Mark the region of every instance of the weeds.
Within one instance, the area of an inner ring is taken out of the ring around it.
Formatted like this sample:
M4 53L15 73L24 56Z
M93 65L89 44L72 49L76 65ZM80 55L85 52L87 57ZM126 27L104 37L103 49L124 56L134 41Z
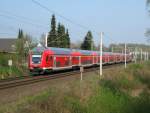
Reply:
M27 70L27 67L23 66L20 66L20 65L17 60L17 58L15 54L8 54L0 53L0 79L4 79L10 77L21 76L25 73L23 72L28 72L24 70ZM10 58L13 62L12 61L12 65L10 68L8 65L8 61Z
M76 81L70 82L67 84L63 85L58 88L55 87L36 96L32 96L25 99L21 102L17 103L12 108L8 107L7 108L9 108L8 113L11 111L11 113L150 113L150 92L148 88L149 84L149 74L150 72L149 67L150 63L148 63L144 65L138 64L132 64L125 70L122 69L113 71L112 75L112 71L105 73L103 79L99 80L97 76L92 75L94 76L87 77L83 82ZM130 92L134 92L137 89L142 89L138 95L137 96L133 96ZM6 113L6 109L4 110ZM143 88L144 85L144 90Z

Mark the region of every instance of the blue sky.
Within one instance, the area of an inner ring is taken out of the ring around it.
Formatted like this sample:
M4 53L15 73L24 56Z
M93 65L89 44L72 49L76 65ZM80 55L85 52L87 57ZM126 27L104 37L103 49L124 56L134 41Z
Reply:
M67 21L56 14L57 21L62 23L69 29L71 40L74 42L82 41L88 29L92 31L94 38L95 42L98 43L100 35L98 33L102 31L105 33L104 38L104 43L107 44L117 42L117 43L121 42L122 43L126 42L135 43L146 43L146 40L144 36L144 33L150 24L149 22L150 20L146 12L145 4L145 0L36 0L50 9L62 15L76 23L80 24L87 27L87 29L84 29L78 26ZM47 33L50 29L50 20L52 13L47 11L39 6L33 3L32 0L0 0L0 37L16 37L19 28L22 28L26 32L30 34L34 37L39 38L42 33ZM22 16L19 19L18 16Z

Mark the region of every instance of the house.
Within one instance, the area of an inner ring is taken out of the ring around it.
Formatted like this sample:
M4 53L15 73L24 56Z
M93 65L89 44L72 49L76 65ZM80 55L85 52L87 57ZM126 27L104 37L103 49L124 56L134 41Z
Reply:
M12 38L0 38L0 52L13 53L15 52L15 48L16 40L18 39Z

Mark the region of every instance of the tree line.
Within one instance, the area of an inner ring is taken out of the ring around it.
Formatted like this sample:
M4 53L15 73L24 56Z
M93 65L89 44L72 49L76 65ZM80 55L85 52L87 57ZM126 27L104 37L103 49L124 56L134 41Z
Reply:
M17 38L14 50L15 50L17 56L16 56L18 60L19 63L24 63L22 62L26 61L26 59L28 55L29 50L33 48L34 46L35 48L36 43L33 43L32 37L29 35L25 33L24 33L22 29L19 29Z
M50 30L48 34L47 43L48 47L52 47L65 48L69 48L71 47L71 43L70 38L69 31L64 25L60 23L56 24L56 19L54 14L53 14L51 19ZM14 48L16 52L16 54L18 57L18 62L21 61L21 62L24 61L28 54L29 50L33 48L34 46L35 48L36 43L33 43L32 38L31 36L25 33L24 32L22 29L19 29L16 43L15 48ZM92 33L91 31L88 31L85 37L84 38L84 39L79 48L83 50L95 50L95 49ZM42 38L45 39L45 37L43 34Z
M60 23L58 23L57 29L56 26L56 20L55 15L52 15L51 24L51 29L48 34L48 40L47 38L48 44L48 46L51 47L57 47L66 48L70 48L70 38L68 29L66 29L64 25Z
M48 33L47 39L47 43L48 47L52 47L65 48L71 48L71 42L70 38L69 31L64 25L59 22L57 25L56 20L56 18L54 14L53 14L51 18L50 31ZM79 48L83 50L96 50L96 48L94 44L92 32L89 30L85 36L82 43L78 46L80 46ZM18 36L18 41L17 39L18 44L17 42L18 50L16 51L20 51L20 53L20 54L24 54L22 53L21 52L22 49L23 51L23 46L25 42L24 42L28 37L28 41L30 38L33 39L28 35L25 36L22 29L19 29ZM45 38L45 35L42 35L42 40L40 41L43 45L44 47L45 40L44 42Z
M69 32L68 29L66 29L64 25L60 23L59 22L57 27L56 23L56 19L54 14L52 15L51 24L51 28L48 34L48 46L51 47L55 47L66 48L70 48L71 45ZM88 31L82 43L80 48L84 50L92 50L94 49L94 45L92 33L91 31Z

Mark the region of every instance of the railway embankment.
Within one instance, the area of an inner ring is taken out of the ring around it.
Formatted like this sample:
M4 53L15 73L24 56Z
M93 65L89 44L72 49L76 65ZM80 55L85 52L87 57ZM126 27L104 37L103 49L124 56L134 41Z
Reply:
M109 70L104 71L102 78L99 78L97 71L84 75L82 81L79 80L79 78L65 82L60 85L60 83L53 85L48 89L36 95L32 96L26 96L20 99L12 104L5 105L0 107L0 112L9 113L9 112L14 113L37 113L41 112L46 113L111 113L149 113L150 103L150 62L144 62L146 63L130 64L124 70L123 66L107 69Z

